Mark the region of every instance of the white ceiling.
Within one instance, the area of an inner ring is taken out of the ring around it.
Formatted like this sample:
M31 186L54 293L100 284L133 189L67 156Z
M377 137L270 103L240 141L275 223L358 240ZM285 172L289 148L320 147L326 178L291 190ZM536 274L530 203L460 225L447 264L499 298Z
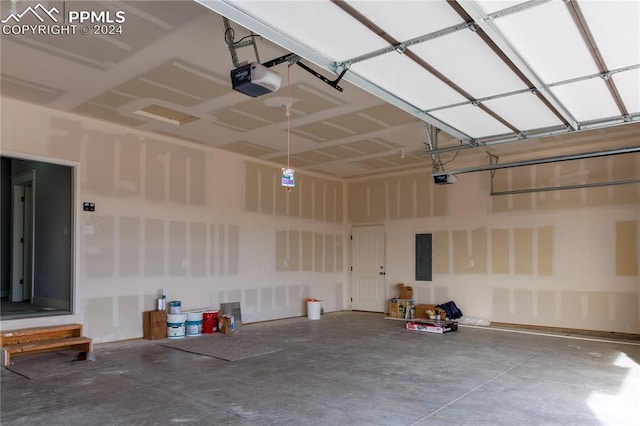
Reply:
M121 35L55 35L3 34L0 40L0 88L3 96L110 121L146 131L176 136L198 143L286 165L289 139L292 167L345 178L416 168L430 168L425 122L440 128L437 147L446 151L454 147L465 147L447 168L488 163L487 152L508 160L640 145L640 2L636 1L394 1L148 1L38 2L46 8L125 12ZM239 61L262 62L293 52L301 57L301 61L332 80L346 68L340 92L301 69L284 63L273 67L283 77L280 91L253 99L232 90L228 73L233 67L220 13L231 18L236 41L250 34L247 28L263 37L256 40L258 60L251 46L238 49ZM164 122L136 112L143 109L173 116L181 125ZM19 1L15 7L17 14L39 3L34 1ZM2 19L10 18L10 2L0 2ZM441 153L443 162L453 159L456 152ZM283 106L291 102L290 125ZM23 23L36 19L27 14L20 17Z

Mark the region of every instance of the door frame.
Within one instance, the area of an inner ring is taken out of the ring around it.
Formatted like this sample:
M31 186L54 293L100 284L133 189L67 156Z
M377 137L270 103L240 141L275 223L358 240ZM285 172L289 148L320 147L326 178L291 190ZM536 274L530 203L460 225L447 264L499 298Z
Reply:
M70 194L71 201L70 218L70 228L67 230L70 234L70 264L68 265L70 273L69 280L69 297L68 306L69 312L64 315L76 315L77 311L77 289L76 285L80 274L79 269L78 252L80 232L79 231L80 225L79 221L81 209L81 205L78 201L80 198L80 177L82 172L80 163L76 161L66 160L19 152L1 149L0 154L5 157L17 160L24 160L38 162L46 164L69 167L71 171ZM34 316L12 318L11 316L3 317L1 321L16 321L16 325L24 321L29 322L32 317L44 317L48 316L45 312ZM32 297L36 296L32 293Z

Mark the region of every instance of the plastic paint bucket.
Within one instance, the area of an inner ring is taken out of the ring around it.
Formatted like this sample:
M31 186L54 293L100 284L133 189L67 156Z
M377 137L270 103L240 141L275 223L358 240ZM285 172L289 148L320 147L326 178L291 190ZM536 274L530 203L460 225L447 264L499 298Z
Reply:
M181 301L171 301L169 305L169 314L181 314Z
M203 314L203 318L202 333L216 333L218 326L218 311L205 311Z
M319 301L312 301L308 300L307 303L307 307L308 319L311 320L320 320L321 316L321 302Z
M167 337L170 339L176 339L183 338L185 335L186 315L180 314L167 314Z
M186 336L197 336L202 334L203 322L203 312L187 312L186 315Z

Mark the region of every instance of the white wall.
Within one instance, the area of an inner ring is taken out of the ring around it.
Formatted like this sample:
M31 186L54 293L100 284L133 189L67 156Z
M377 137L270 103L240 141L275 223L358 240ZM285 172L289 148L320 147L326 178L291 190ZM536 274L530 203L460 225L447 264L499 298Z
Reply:
M415 286L417 300L424 303L454 300L467 316L485 318L492 321L633 333L640 333L640 279L637 272L640 261L640 188L636 185L535 195L490 197L487 175L464 174L457 185L434 187L426 171L366 179L344 186L342 204L333 220L300 207L297 216L278 206L285 199L276 187L271 206L257 208L244 189L247 158L158 135L153 135L4 98L2 102L1 153L77 165L75 295L73 316L1 321L3 329L78 321L85 325L85 333L99 342L142 337L142 311L155 309L154 300L165 287L170 300L181 300L185 310L215 307L223 301L241 301L244 322L305 315L304 297L320 298L326 311L349 309L348 245L345 238L349 226L384 222L387 235L387 297L394 297L393 285L400 282ZM434 275L432 283L414 281L415 233L434 233ZM337 241L331 252L343 261L325 259L316 247L317 241ZM299 266L288 269L282 265L293 246ZM95 213L81 212L83 200L97 203ZM314 205L322 204L318 195L303 194L298 200L314 199ZM633 260L620 251L626 246L636 251ZM636 177L640 176L638 159L630 165ZM355 206L347 220L346 198ZM343 183L320 176L305 176L310 179ZM620 265L630 267L636 273L619 273ZM635 229L635 235L620 235L621 229ZM353 217L365 212L377 215L371 218ZM85 226L93 226L95 234L85 234ZM497 235L506 236L502 246L497 245ZM371 206L361 205L368 198Z
M493 204L498 197L490 197L487 175L478 173L462 175L458 184L446 187L446 216L394 219L386 221L388 294L393 297L396 282L414 286L414 297L421 303L442 303L453 299L466 316L498 322L606 331L636 334L640 332L640 278L638 274L640 238L640 207L634 196L622 204L551 209L495 212ZM415 237L416 233L434 233L434 273L432 282L415 282ZM499 253L497 241L492 240L493 231L505 232L509 239L507 259L493 259ZM520 229L532 234L530 249L519 253L515 235ZM635 223L636 236L617 236L618 223ZM620 274L618 267L621 258L635 265L636 275ZM620 250L620 239L630 242L636 258L630 261ZM499 264L508 270L495 271ZM438 247L445 248L446 253L438 252ZM477 244L477 235L483 236ZM535 199L540 195L527 195Z
M341 213L339 222L245 211L245 184L246 158L227 152L208 148L160 135L151 134L3 98L0 147L4 155L75 165L77 179L74 207L76 216L75 285L74 314L69 316L2 321L2 329L75 322L84 324L84 332L97 343L142 337L142 311L155 309L155 300L166 287L169 300L181 300L183 310L217 308L221 302L241 302L244 323L306 314L305 297L324 299L323 306L327 312L344 309L347 298L344 268L347 253L342 249L332 251L341 261L326 263L341 267L286 270L276 265L276 233L283 230L312 231L320 237L330 235L338 247L345 247L346 224ZM96 212L82 212L83 201L95 202ZM322 254L312 255L312 262L323 262Z

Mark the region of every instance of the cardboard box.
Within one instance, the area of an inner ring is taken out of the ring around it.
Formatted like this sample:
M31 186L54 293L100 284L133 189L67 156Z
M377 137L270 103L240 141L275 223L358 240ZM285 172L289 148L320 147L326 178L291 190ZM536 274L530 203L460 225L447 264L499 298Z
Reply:
M399 298L402 299L413 299L413 290L411 286L406 286L402 283L401 283L397 285L399 293Z
M242 325L242 318L240 302L230 302L226 303L221 303L219 308L220 312L219 315L223 313L231 315L234 317L234 329Z
M416 304L415 307L415 318L419 318L430 319L426 311L434 311L437 315L438 311L441 315L441 319L446 319L446 311L443 309L438 307L434 304Z
M220 323L219 328L220 332L224 333L225 334L232 334L235 328L234 319L233 317L223 316L220 320L219 318Z
M167 337L167 311L147 311L143 313L143 338L151 340L158 339L162 339Z
M392 299L389 304L389 317L394 318L405 318L405 313L407 305L410 307L414 305L414 299Z

